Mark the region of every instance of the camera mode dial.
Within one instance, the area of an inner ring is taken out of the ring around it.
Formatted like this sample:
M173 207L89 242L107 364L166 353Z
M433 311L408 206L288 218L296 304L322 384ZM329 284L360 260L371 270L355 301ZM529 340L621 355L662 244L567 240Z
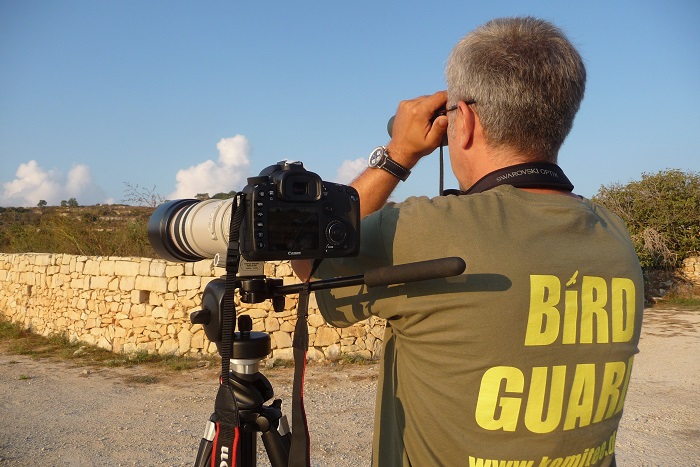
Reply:
M333 220L326 226L326 239L329 245L336 246L342 245L346 240L348 235L348 231L346 225L342 221L338 220Z

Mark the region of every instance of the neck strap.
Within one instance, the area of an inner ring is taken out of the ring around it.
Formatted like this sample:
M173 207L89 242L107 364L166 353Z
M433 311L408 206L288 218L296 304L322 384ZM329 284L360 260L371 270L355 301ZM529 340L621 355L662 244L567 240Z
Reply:
M486 191L500 185L510 185L517 188L547 188L571 192L575 188L558 165L547 162L528 162L499 169L486 175L479 180L466 191L452 189L444 190L442 195L465 195L479 193Z

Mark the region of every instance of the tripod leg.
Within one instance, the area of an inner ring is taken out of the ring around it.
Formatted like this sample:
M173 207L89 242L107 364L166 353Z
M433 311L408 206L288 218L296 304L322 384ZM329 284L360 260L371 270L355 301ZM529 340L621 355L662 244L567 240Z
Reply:
M215 438L215 423L211 420L214 416L213 414L207 422L204 433L201 440L194 466L197 467L208 467L211 463L211 458L214 436Z
M245 467L252 467L256 465L257 459L257 451L256 432L249 432L246 430L241 430L238 446L238 465Z

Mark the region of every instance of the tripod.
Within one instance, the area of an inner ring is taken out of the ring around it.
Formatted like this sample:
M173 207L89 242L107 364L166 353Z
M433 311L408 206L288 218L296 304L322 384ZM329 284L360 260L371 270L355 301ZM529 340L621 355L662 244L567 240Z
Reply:
M236 358L231 361L231 380L242 427L238 450L239 456L237 465L250 466L256 465L256 434L260 433L272 467L287 466L289 451L291 444L291 435L287 419L283 414L281 409L282 399L276 399L269 405L263 405L274 396L274 391L268 379L259 372L259 362L268 355L271 349L269 334L251 331L252 321L249 316L243 315L238 318L239 331L234 342L234 355L244 355L248 358ZM216 414L214 413L207 422L197 455L195 466L202 467L210 465L215 430Z
M200 443L194 467L210 466L217 447L217 423L223 418L218 409L223 405L235 415L239 434L234 440L234 449L232 453L219 454L222 460L220 466L256 466L256 437L259 432L272 467L285 467L289 465L292 448L292 434L281 408L282 401L278 398L268 405L264 404L274 397L274 391L268 379L259 372L259 362L271 352L271 340L269 334L252 331L252 320L248 315L238 317L238 331L233 334L228 385L231 389L231 400L220 400L221 388L216 401L217 410L207 421L205 431ZM297 293L308 298L308 294L312 291L365 284L369 287L448 277L461 274L467 268L462 258L444 258L433 260L375 269L358 276L344 277L283 286L281 280L258 277L235 281L235 286L241 290L241 300L247 303L258 303L266 299L272 299L274 311L283 311L284 295ZM215 279L208 284L204 291L202 301L203 309L192 313L190 317L192 323L203 325L207 337L216 344L220 354L224 355L222 343L224 325L221 310L227 285L223 279ZM297 367L295 373L295 392L292 402L298 402L302 390L296 387L299 380L303 382L303 370L300 379ZM299 312L305 313L298 316L295 341L299 332L299 318L305 317L307 303L300 300ZM303 459L297 458L298 450L292 456L295 465L303 465ZM295 424L300 413L298 404L294 404ZM302 400L301 415L304 419L302 427L306 429L305 417ZM295 365L305 364L305 358L300 362L296 359ZM308 466L308 445L306 461Z

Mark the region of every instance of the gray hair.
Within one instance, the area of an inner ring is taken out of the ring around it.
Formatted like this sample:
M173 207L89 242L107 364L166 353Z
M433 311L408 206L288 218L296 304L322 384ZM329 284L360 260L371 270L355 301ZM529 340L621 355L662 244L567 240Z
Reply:
M474 110L478 114L488 142L493 147L507 147L516 149L529 159L556 162L558 151L572 127L585 91L586 72L582 58L560 29L546 21L530 17L495 19L472 31L455 46L447 62L446 73L449 103L475 99Z

